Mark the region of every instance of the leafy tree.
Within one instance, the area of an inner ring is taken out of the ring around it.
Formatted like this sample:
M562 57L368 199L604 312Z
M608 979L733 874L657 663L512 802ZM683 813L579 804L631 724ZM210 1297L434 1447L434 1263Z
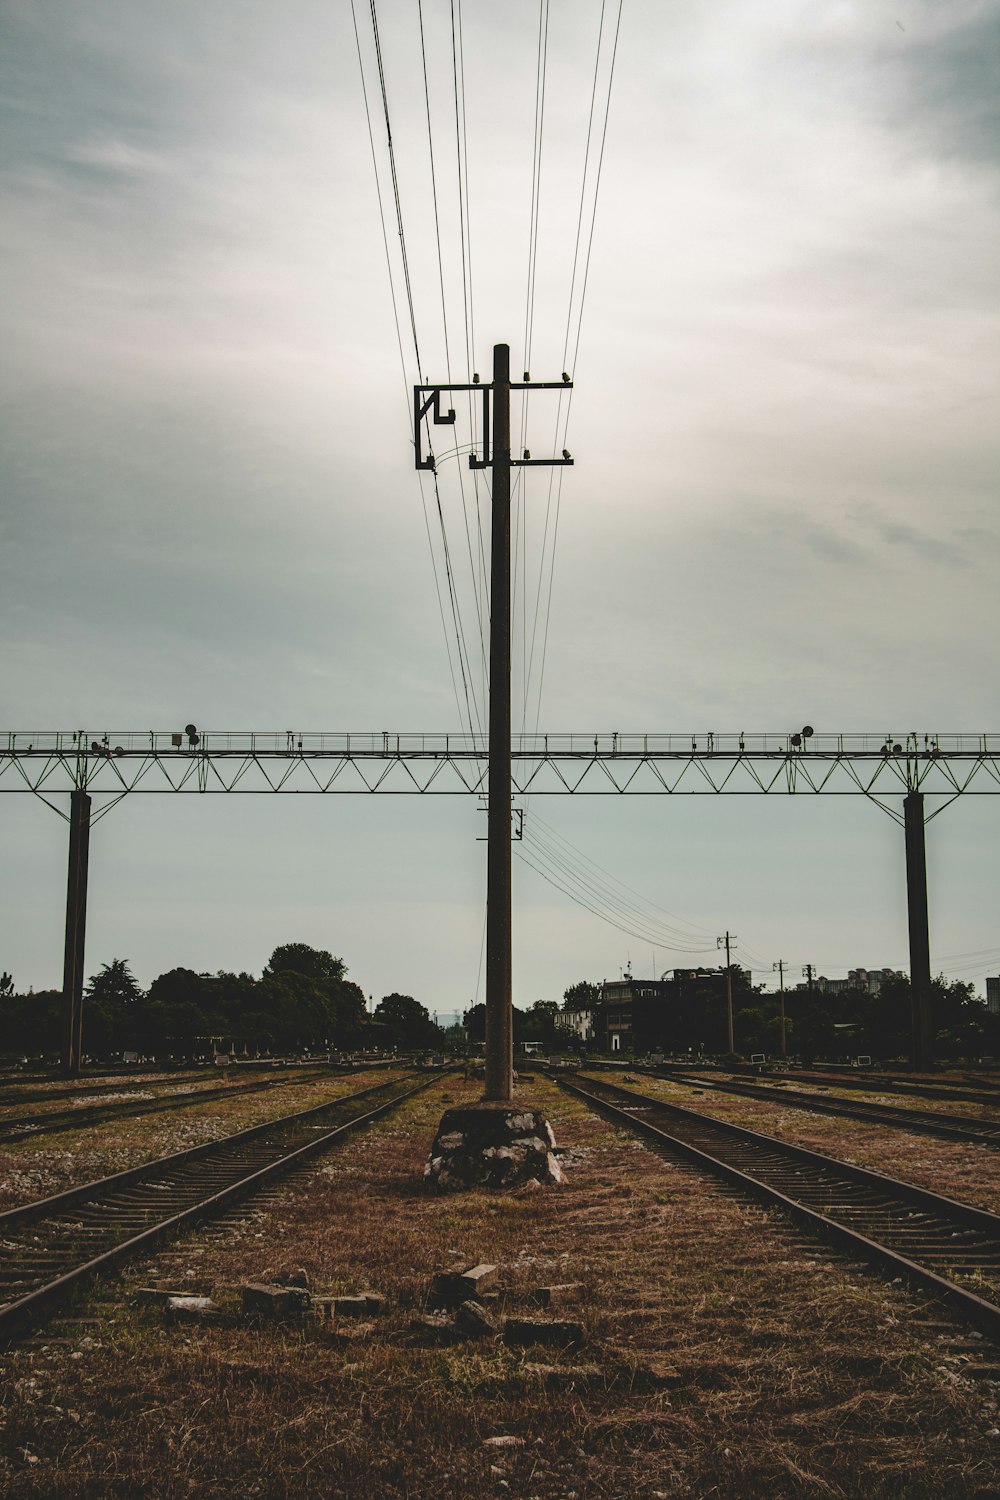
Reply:
M569 986L564 992L564 1001L563 1010L589 1010L594 1008L600 999L601 985L588 981L580 981Z
M279 946L273 952L264 973L265 977L288 972L296 973L317 981L343 979L347 971L347 966L341 958L335 957L325 950L317 950L304 943L292 943Z
M103 965L98 974L91 977L85 993L88 998L109 1004L127 1007L133 1005L142 998L143 992L135 980L126 960L113 959L111 963Z
M432 1021L426 1008L410 996L394 992L381 1000L375 1011L374 1020L386 1026L389 1030L393 1046L399 1049L413 1049L437 1046L443 1044L443 1033Z
M485 1043L485 1023L486 1009L484 1004L480 1003L472 1007L463 1014L463 1023L467 1030L470 1043ZM524 1026L526 1013L520 1010L516 1006L512 1008L513 1026L513 1034L515 1043L524 1039Z
M4 971L0 975L0 998L6 998L14 995L14 984L12 976L8 972Z
M522 1031L524 1040L552 1043L554 1036L555 1025L559 1010L558 1004L554 1001L537 1000L524 1015Z

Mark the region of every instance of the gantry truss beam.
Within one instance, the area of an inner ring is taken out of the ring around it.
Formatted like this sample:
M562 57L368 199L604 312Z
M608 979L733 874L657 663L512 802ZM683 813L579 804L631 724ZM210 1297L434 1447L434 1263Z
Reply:
M128 793L238 793L487 795L487 742L482 736L384 732L326 733L206 731L193 736L166 732L13 732L0 738L0 792L31 792L44 797L76 790L115 799ZM879 801L916 791L950 800L961 794L1000 793L1000 734L923 735L817 734L797 745L789 734L523 734L512 738L512 790L514 795L715 795L814 794L865 795Z

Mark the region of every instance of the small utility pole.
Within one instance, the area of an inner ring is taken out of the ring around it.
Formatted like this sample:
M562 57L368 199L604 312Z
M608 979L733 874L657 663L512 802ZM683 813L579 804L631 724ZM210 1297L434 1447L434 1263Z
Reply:
M777 970L779 974L779 987L781 1054L783 1059L787 1057L786 1038L786 1020L784 990L784 974L785 960L780 960L772 964L772 971Z
M726 955L726 990L727 1010L728 1050L730 1055L735 1054L733 1001L732 988L731 945L735 945L736 938L727 931L724 935L717 938L717 948L725 947Z
M492 384L483 387L476 376L473 384L414 387L414 433L416 468L435 470L433 452L424 453L421 426L428 417L437 425L455 425L455 410L441 410L442 392L473 392L482 397L482 457L470 453L469 467L492 470L490 637L489 772L487 876L485 1101L509 1103L513 1097L511 865L510 512L510 471L513 466L572 465L570 454L564 450L561 458L532 459L527 450L521 458L512 457L510 443L510 390L569 389L573 385L566 373L560 382L531 382L527 371L524 382L511 383L509 345L494 345Z

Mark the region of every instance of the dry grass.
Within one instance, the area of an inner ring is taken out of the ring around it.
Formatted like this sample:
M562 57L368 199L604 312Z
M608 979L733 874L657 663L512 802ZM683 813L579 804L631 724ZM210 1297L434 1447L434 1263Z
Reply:
M713 1192L690 1169L670 1166L541 1081L533 1088L570 1154L565 1188L493 1197L478 1192L441 1199L426 1196L418 1178L443 1101L437 1088L300 1175L266 1204L173 1247L129 1277L133 1285L157 1275L207 1291L234 1310L238 1283L303 1263L318 1291L382 1290L390 1310L359 1338L310 1320L300 1327L249 1327L234 1314L213 1325L167 1328L155 1311L130 1307L123 1295L79 1310L102 1318L96 1326L66 1324L7 1361L0 1481L10 1496L234 1496L478 1500L484 1496L592 1500L610 1497L870 1497L874 1500L949 1500L1000 1493L996 1406L956 1375L957 1362L908 1322L918 1304L776 1225L766 1212ZM542 1392L524 1364L554 1355L506 1350L499 1342L428 1347L409 1331L433 1271L458 1259L497 1262L505 1310L524 1310L538 1284L581 1281L588 1346L561 1364L598 1364L601 1377L576 1388ZM496 1435L522 1439L516 1446L486 1446Z
M129 1168L140 1163L224 1137L239 1130L373 1086L398 1074L379 1071L284 1086L258 1093L206 1101L204 1105L187 1105L175 1116L169 1112L137 1117L45 1135L37 1144L28 1139L0 1146L0 1211Z

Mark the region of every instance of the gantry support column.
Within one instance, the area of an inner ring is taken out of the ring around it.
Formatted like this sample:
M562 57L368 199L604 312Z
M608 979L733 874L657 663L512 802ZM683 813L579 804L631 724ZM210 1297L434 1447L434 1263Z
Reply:
M510 389L509 346L502 344L494 345L492 397L492 517L491 544L489 756L487 888L485 1100L509 1102L513 1097L511 865L510 517Z
M81 1069L85 939L91 799L87 792L77 789L71 793L69 854L63 984L67 1030L64 1062L67 1075L77 1076Z
M904 800L904 817L910 964L912 1032L912 1064L915 1069L926 1069L933 1065L933 1036L931 1014L931 968L930 963L925 836L924 795L915 791L909 793Z

